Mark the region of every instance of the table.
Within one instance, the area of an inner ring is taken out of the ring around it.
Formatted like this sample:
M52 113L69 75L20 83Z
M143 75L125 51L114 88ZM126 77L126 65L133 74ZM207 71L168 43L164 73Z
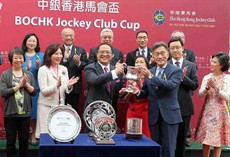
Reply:
M94 141L87 135L89 134L79 134L75 140L73 144L69 143L59 143L55 144L53 140L49 135L50 134L41 134L40 138L39 153L39 157L159 157L160 155L160 145L143 135L143 138L138 140L131 139L127 139L125 138L125 134L116 134L113 138L114 142L115 140L115 145L96 145Z

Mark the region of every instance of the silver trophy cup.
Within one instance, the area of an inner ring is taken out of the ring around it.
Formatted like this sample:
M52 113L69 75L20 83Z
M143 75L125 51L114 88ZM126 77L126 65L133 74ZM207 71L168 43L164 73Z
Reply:
M127 72L125 76L125 80L126 78L128 82L129 83L127 88L125 90L126 92L133 93L132 85L131 85L132 83L137 81L139 79L138 72L139 68L137 67L131 66L127 66Z

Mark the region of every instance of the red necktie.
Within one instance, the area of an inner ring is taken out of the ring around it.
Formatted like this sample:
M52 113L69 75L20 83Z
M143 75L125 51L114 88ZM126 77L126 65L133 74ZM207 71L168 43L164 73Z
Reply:
M176 61L178 62L176 62L174 63L178 66L176 67L180 67L180 62Z
M104 67L104 73L108 73L109 71L107 67ZM110 82L107 82L108 91L110 92Z

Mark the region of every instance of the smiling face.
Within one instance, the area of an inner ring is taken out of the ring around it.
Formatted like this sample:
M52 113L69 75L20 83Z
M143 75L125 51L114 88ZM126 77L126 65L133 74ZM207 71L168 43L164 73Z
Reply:
M138 58L135 60L135 66L138 67L147 67L147 65L144 58L142 57Z
M26 46L29 52L29 50L34 50L35 50L35 49L37 46L37 40L35 36L31 36L27 39L26 44Z
M171 42L169 46L170 52L170 53L175 60L180 60L183 56L183 51L184 49L180 42L181 41L174 41L176 42Z
M70 28L65 28L64 30L63 28L62 35L62 39L65 45L67 46L71 46L72 45L74 41L75 35L74 31Z
M113 41L113 33L109 31L105 31L107 32L103 32L101 38L101 43L106 43L110 45L112 45Z
M56 65L60 64L61 61L63 57L61 49L59 48L51 57L51 65Z
M102 65L107 66L110 62L113 56L112 55L112 51L110 46L108 45L101 45L98 50L97 55L97 59Z
M169 57L169 54L167 50L164 46L159 46L161 47L156 48L153 53L152 56L153 54L152 58L153 56L155 63L156 61L157 66L161 67L161 68L165 66L163 65L166 65L168 57Z
M14 53L12 59L12 65L13 67L18 69L22 67L22 65L24 62L24 58L22 54Z
M213 57L211 60L211 71L213 72L217 72L221 71L222 65L220 63L218 58L217 57Z
M142 32L138 34L136 38L136 42L137 42L139 47L143 49L147 46L148 42L148 35L146 33Z

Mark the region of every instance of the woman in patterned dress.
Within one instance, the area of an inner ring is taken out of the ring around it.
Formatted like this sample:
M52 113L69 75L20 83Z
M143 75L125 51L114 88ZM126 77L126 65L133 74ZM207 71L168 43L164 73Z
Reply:
M211 64L211 71L213 72L205 76L202 81L202 84L199 91L199 96L205 97L205 101L199 118L195 134L195 141L203 144L203 157L209 157L210 153L210 146L214 146L213 157L220 157L221 153L221 146L225 145L230 146L230 119L228 111L227 101L230 100L230 76L224 72L229 69L229 55L222 52L219 52L212 55Z

